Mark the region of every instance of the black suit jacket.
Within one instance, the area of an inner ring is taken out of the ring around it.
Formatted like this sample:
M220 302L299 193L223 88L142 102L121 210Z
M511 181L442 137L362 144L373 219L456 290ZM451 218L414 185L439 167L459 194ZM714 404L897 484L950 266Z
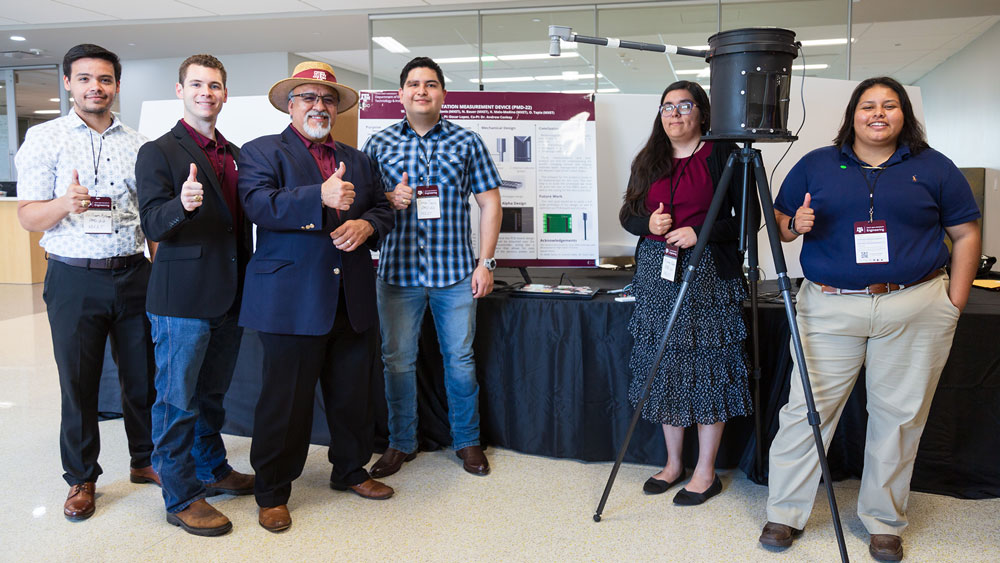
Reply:
M159 243L147 291L146 310L156 315L196 318L211 318L223 315L239 301L246 264L249 260L251 228L247 220L239 231L234 227L230 210L223 196L220 183L202 149L197 144L179 121L174 128L156 140L145 143L139 150L136 163L136 176L141 224L147 238ZM181 187L188 177L192 161L198 169L197 178L205 191L202 205L191 212L184 211L180 199ZM228 149L238 162L239 148L229 142Z
M346 166L344 180L355 184L355 199L348 211L337 212L321 205L321 185L324 180L314 159L290 125L281 134L262 137L244 144L240 159L239 195L248 218L258 226L256 251L249 265L240 318L240 325L265 332L296 335L326 335L333 327L341 288L346 298L346 307L353 330L361 332L375 325L377 318L375 291L375 271L370 254L394 225L394 213L382 190L378 170L364 153L337 141L335 159ZM368 220L375 226L375 233L353 252L342 252L334 246L329 234L345 221L354 219Z

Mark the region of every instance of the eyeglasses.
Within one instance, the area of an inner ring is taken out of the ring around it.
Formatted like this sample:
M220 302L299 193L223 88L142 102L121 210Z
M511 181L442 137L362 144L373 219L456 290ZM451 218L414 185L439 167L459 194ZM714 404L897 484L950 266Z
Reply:
M314 93L302 93L298 94L290 94L288 99L298 97L309 106L314 105L317 100L322 100L322 103L326 106L335 106L339 104L339 101L337 97L330 95L326 95L320 96Z
M687 115L691 113L694 107L694 102L682 102L678 104L665 103L659 107L661 115L666 116L673 114L675 108L680 115Z

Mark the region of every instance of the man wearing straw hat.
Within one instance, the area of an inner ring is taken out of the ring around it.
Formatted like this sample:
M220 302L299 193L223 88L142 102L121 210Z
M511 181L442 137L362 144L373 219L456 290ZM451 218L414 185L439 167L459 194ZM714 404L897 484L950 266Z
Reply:
M364 467L372 455L373 417L369 389L376 344L375 272L370 254L394 225L393 211L381 191L378 173L364 153L334 140L329 135L338 114L352 108L358 100L357 91L337 83L332 67L313 61L298 64L291 77L275 83L268 95L273 107L290 114L291 124L280 134L261 137L246 144L240 153L238 191L248 218L257 225L257 247L247 269L240 324L258 331L263 347L262 390L256 409L250 460L256 474L255 492L261 527L276 533L292 526L287 506L293 481L302 473L310 442L315 389L319 380L331 441L328 458L333 465L329 486L371 499L389 499L394 489L371 479Z

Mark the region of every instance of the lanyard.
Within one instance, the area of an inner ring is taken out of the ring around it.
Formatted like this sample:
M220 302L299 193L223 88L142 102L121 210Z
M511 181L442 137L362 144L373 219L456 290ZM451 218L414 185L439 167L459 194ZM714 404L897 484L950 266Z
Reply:
M680 181L683 174L687 167L693 159L694 154L696 153L701 145L700 140L694 150L688 158L684 160L683 166L681 167L679 172L675 175L671 174L670 185L670 215L674 216L674 197L676 192L679 187Z
M421 156L427 167L427 179L424 184L433 184L433 162L440 143L426 139L432 146L432 150L429 156L427 154L423 142L426 138L418 136L417 143Z
M885 168L876 166L869 166L859 165L858 169L869 189L869 223L873 222L874 206L874 190L881 175ZM868 176L864 171L865 170L878 170L875 175L874 182L869 181Z
M103 151L103 134L99 136L100 142L99 147L95 152L93 140L93 132L88 129L90 135L94 173L94 188L96 189L98 182L98 175L100 163L100 158Z

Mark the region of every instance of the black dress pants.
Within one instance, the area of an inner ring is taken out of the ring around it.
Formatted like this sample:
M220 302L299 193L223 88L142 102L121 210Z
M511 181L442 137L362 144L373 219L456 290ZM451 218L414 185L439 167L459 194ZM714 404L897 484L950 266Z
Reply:
M339 485L356 485L370 478L364 466L371 459L374 437L373 407L369 390L372 366L376 349L376 327L359 334L351 328L341 292L334 324L329 334L317 336L291 335L259 332L263 350L262 388L255 411L250 459L256 475L255 492L257 504L263 508L288 504L292 482L301 475L307 457L312 428L315 393L318 380L330 436L328 457L333 466L330 481Z
M118 368L124 421L132 467L149 467L152 450L150 411L155 399L154 377L155 363L149 323L145 310L145 295L151 268L148 261L143 260L121 269L105 270L72 266L52 260L48 264L43 294L46 305L61 388L61 412L60 447L65 479L70 485L93 481L103 472L98 461L100 442L98 423L98 395L107 338L111 339L112 356Z

